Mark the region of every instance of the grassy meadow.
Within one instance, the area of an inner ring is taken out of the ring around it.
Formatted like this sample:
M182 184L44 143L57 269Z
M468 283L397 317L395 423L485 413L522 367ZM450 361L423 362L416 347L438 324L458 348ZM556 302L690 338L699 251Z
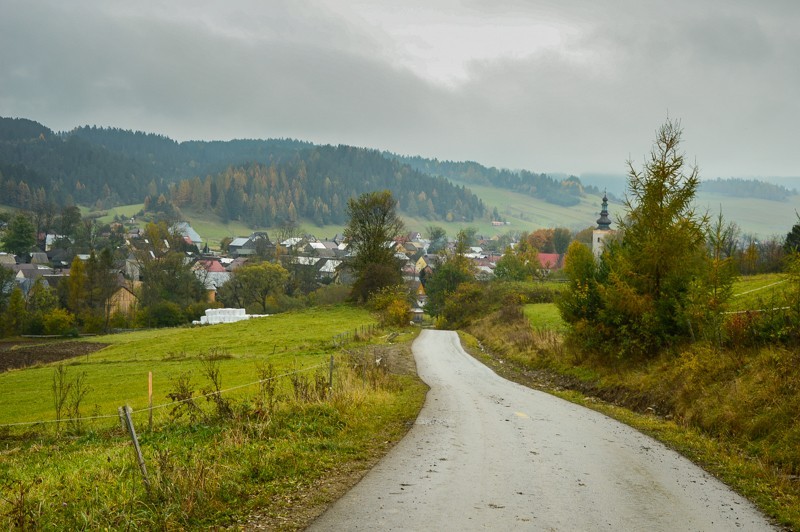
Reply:
M410 348L413 332L399 330L399 337L374 328L372 316L362 309L336 305L229 324L145 331L92 338L109 345L100 351L64 363L0 373L0 527L6 529L186 529L226 527L301 529L404 435L423 403L426 389L414 374ZM66 368L67 382L74 385L80 374L87 392L81 403L80 416L101 416L98 420L9 426L18 422L55 419L53 381L59 367ZM117 407L131 405L148 474L147 488L136 464L130 439L118 422ZM147 371L153 371L155 405L153 427L149 429L147 405ZM330 355L335 359L332 388L328 386ZM347 343L342 345L342 333L348 333Z
M734 285L733 292L729 305L731 311L737 311L756 310L775 307L787 285L788 279L785 274L762 274L740 277Z
M784 238L794 225L798 222L797 213L800 209L800 195L790 196L787 201L774 201L752 198L739 198L716 194L701 193L696 197L695 204L700 212L708 211L713 219L721 211L726 220L736 222L744 234L754 235L762 239L773 237Z
M165 402L172 382L184 372L192 372L195 380L200 381L201 355L214 354L218 356L225 389L257 381L257 365L271 363L283 371L325 363L331 351L333 336L358 326L375 324L369 312L349 306L339 306L277 315L229 324L140 331L126 334L92 337L91 342L111 345L95 353L65 362L68 373L74 375L85 373L89 391L84 400L84 415L116 414L117 407L127 404L136 411L148 405L148 371L153 373L154 400L156 404ZM49 365L0 374L0 389L15 391L0 394L0 424L26 421L54 419L50 390L53 370Z

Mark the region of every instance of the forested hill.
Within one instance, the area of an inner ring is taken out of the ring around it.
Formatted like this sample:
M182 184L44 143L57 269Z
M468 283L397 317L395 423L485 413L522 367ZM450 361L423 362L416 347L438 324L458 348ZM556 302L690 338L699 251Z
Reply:
M441 177L431 177L398 162L384 158L378 151L346 146L316 146L297 152L294 156L269 164L255 163L234 167L213 176L183 180L170 187L170 198L176 206L213 210L224 220L237 219L254 226L269 226L287 220L306 218L318 224L342 224L347 222L347 200L363 192L387 189L391 191L405 214L422 218L472 221L486 213L483 202L463 186L458 186Z
M102 208L145 201L148 196L153 207L171 198L178 207L188 205L214 210L224 219L239 219L253 225L267 225L293 218L308 218L320 223L341 223L345 222L347 200L364 192L381 189L391 189L405 214L431 219L472 220L485 214L482 201L464 187L455 185L443 178L426 175L395 160L386 159L380 152L361 148L322 146L290 139L177 142L161 135L104 128L82 127L66 133L55 133L41 124L25 119L0 118L0 202L29 209L48 204L62 205L76 203Z
M578 177L572 176L559 181L545 174L538 174L524 170L516 171L486 167L475 162L457 162L423 158L418 156L409 157L386 153L386 155L427 174L445 177L459 183L490 186L512 190L561 206L571 206L579 203L579 198L586 192L600 195L600 190L595 187L583 185Z
M156 182L156 173L139 161L114 153L74 136L61 136L42 125L26 119L0 118L0 192L3 203L29 209L49 203L60 205L75 203L91 205L99 200L109 203L134 203L141 202L150 182Z
M163 135L112 128L101 128L85 126L69 131L68 136L75 136L129 158L145 162L160 175L172 181L218 173L230 166L253 162L269 163L294 156L300 150L312 148L312 143L289 139L210 141L188 141L179 143Z

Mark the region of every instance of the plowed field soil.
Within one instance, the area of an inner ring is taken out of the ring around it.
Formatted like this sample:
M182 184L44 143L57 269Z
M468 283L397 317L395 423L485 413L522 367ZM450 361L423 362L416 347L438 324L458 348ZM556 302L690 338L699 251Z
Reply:
M0 372L32 366L38 364L46 364L89 354L105 347L108 344L83 342L68 340L55 341L50 340L43 342L32 341L20 342L0 342Z

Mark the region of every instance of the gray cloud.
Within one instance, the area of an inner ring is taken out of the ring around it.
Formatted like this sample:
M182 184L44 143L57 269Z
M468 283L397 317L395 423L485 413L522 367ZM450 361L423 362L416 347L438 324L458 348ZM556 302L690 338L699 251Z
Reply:
M626 158L640 159L650 148L653 132L668 114L683 121L687 155L696 157L704 175L800 175L800 160L793 145L800 109L796 101L800 80L797 64L800 42L794 30L800 17L794 2L603 2L461 2L447 7L458 12L459 24L549 23L563 33L562 45L522 50L510 57L489 56L467 63L464 81L444 86L415 70L403 47L426 50L432 38L400 40L387 34L385 26L366 22L356 8L341 12L335 2L183 2L119 5L89 2L5 2L0 27L0 115L30 117L58 130L86 123L152 131L178 138L295 137L319 142L346 143L441 158L477 160L488 164L539 171L623 171ZM390 25L395 4L370 4L370 16Z

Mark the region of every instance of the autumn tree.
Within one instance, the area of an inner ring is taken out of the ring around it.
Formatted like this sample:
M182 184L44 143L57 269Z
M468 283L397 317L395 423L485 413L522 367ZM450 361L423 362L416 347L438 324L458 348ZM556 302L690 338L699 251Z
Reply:
M150 246L143 247L135 252L142 282L140 290L140 302L143 312L142 320L149 325L173 324L181 318L175 309L184 309L190 305L205 300L205 288L193 271L190 262L186 260L186 255L182 250L182 238L170 232L166 223L161 222L157 224L149 223L145 230L145 236ZM184 322L188 319L184 316Z
M4 313L1 327L4 336L16 336L22 334L27 318L27 314L25 298L21 289L17 286L12 290Z
M40 277L34 283L28 293L26 307L28 319L25 329L27 334L46 334L44 325L45 317L58 306L58 297L55 291Z
M255 264L247 264L236 269L229 280L218 290L217 298L227 305L240 308L246 308L251 305L257 305L262 313L268 313L270 298L282 293L289 276L288 271L278 264L264 262Z
M396 203L390 191L364 193L357 198L351 198L348 203L349 221L344 233L355 253L347 263L353 270L356 277L351 296L356 300L367 301L371 294L385 287L396 285L402 282L400 266L394 255L394 250L391 244L396 237L404 232L404 225L396 211Z
M557 305L564 320L575 327L582 328L592 326L591 322L597 318L597 314L600 307L600 296L598 288L598 267L591 249L585 244L576 240L571 243L567 251L564 261L564 272L568 281L568 290L564 291L557 301Z
M544 253L551 253L555 252L553 241L554 235L554 229L539 229L527 235L525 239L534 248L538 251Z

